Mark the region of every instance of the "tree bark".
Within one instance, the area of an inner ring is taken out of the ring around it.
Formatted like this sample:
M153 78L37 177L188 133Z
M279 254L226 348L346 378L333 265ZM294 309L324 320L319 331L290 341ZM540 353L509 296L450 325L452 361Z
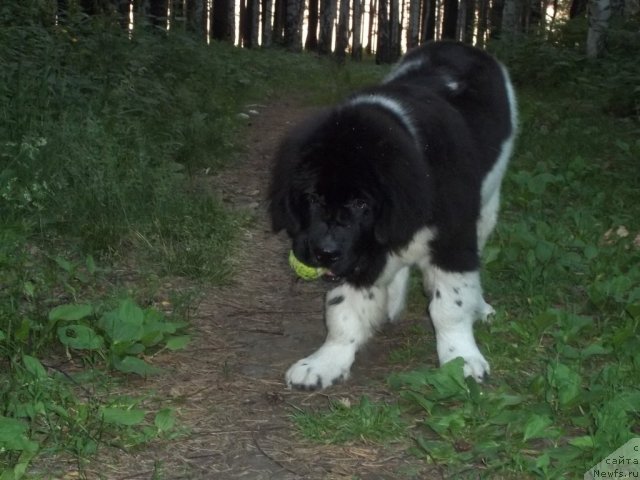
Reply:
M435 39L435 12L436 0L423 0L422 13L421 42L422 44Z
M465 27L462 36L462 40L464 43L472 45L474 42L474 34L476 23L476 14L477 4L476 0L464 0L466 6L466 10Z
M442 26L442 33L441 35L442 39L455 39L456 37L457 22L458 4L458 0L444 0L444 6Z
M377 0L370 0L369 7L369 16L367 42L366 49L365 49L368 55L372 54L374 50L373 43L373 33L375 22L377 15Z
M478 0L478 25L477 32L476 45L481 48L485 46L486 36L488 24L489 10L489 0Z
M149 22L151 26L166 30L167 22L168 4L167 0L149 0L149 9L148 14Z
M389 41L390 57L389 61L392 63L396 61L400 57L401 49L400 34L401 36L401 26L399 0L390 0L389 21Z
M489 35L491 39L496 39L500 38L501 32L502 18L504 6L504 0L493 0L491 6L489 18L490 18L489 30L490 34Z
M302 48L301 30L304 10L304 0L288 0L286 4L286 18L284 36L284 43L287 48L293 51L300 51Z
M390 39L390 29L388 11L388 0L378 0L378 23L376 55L376 64L392 63Z
M307 37L305 43L305 50L316 51L318 48L318 35L319 13L319 0L309 0L308 21L308 28Z
M318 51L322 54L327 54L331 53L332 47L333 25L337 4L336 0L320 0L320 19L319 42Z
M220 41L224 41L232 43L235 41L235 27L234 23L235 17L233 10L235 6L233 0L213 0L211 20L211 32L212 38Z
M362 23L363 19L362 10L362 0L353 0L353 28L352 51L352 58L357 61L362 60Z
M407 49L413 48L419 44L420 32L420 12L421 0L410 0L409 11L409 17L407 35Z
M261 4L262 6L262 14L261 18L262 24L262 36L261 40L263 48L269 48L272 44L272 18L273 0L262 0Z
M335 55L340 61L344 61L349 42L349 11L350 7L349 0L340 0L337 33L336 40Z
M186 0L186 9L185 13L186 19L186 26L187 30L196 34L204 38L206 34L206 31L204 27L204 9L203 0Z
M457 17L456 30L456 40L462 41L464 37L464 33L466 29L467 15L468 4L468 0L459 0L459 4Z
M259 5L259 0L248 0L247 11L247 15L248 47L255 48L259 46L259 18L260 14Z
M284 44L284 28L286 21L286 0L275 0L274 23L272 37L272 42L279 44Z
M572 19L586 15L588 0L572 0L570 7L569 14L569 18Z
M609 22L611 15L611 4L610 0L590 0L588 7L588 27L586 47L586 53L589 58L596 58L602 56L604 50L606 33L608 29Z
M513 39L520 33L519 24L520 26L518 11L518 4L517 0L504 0L503 12L501 26L501 38Z

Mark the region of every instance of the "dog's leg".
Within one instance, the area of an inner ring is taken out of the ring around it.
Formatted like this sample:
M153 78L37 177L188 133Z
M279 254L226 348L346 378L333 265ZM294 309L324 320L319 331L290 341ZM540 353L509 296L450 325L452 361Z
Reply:
M326 298L326 320L328 332L325 342L316 352L291 366L285 376L286 384L290 387L308 390L322 389L347 379L357 351L374 333L386 317L387 288L374 287L363 289L357 289L347 284L343 284L330 291Z
M395 322L405 309L409 284L410 268L407 266L400 269L395 275L392 281L387 287L387 317L390 322Z
M461 273L447 272L434 267L432 271L433 286L432 299L428 309L436 332L437 348L439 359L441 365L461 356L464 360L464 376L471 376L480 383L490 372L489 365L479 350L475 341L473 333L473 322L478 319L485 319L495 311L485 302L482 295L479 271Z

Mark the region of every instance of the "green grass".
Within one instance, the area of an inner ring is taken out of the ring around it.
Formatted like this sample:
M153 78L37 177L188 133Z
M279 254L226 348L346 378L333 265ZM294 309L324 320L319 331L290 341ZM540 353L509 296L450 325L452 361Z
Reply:
M492 366L492 380L484 386L463 378L461 362L455 361L438 370L434 364L389 377L390 388L398 395L405 419L416 427L409 429L415 455L444 468L449 478L581 478L586 471L632 438L640 436L640 199L638 187L638 159L640 155L640 127L636 110L627 108L625 117L610 107L618 92L625 102L640 105L633 91L618 90L619 77L610 77L597 66L585 64L575 53L567 52L561 70L570 75L560 78L544 69L556 69L564 50L546 46L554 55L536 64L539 70L531 85L515 64L521 118L519 142L504 184L501 220L485 251L484 287L487 298L498 311L491 325L476 325L477 340ZM425 354L435 348L433 337L416 330L414 338L388 355L393 363L424 363ZM603 61L617 72L640 68L628 57L614 57ZM417 281L409 306L424 311L424 299ZM333 421L334 411L326 412L327 427ZM535 61L539 52L533 51L528 59Z
M246 122L240 114L256 103L265 105L283 95L298 95L302 102L323 103L335 100L363 79L380 73L368 65L345 69L310 56L275 51L239 50L217 42L209 47L185 35L162 36L139 30L132 39L106 22L77 18L64 28L37 23L39 2L14 3L0 9L0 274L0 468L2 480L21 478L34 458L64 453L82 459L105 447L130 448L155 438L170 439L179 433L171 406L157 410L152 394L126 399L115 393L120 378L163 374L148 359L159 351L181 349L189 342L188 319L199 284L220 285L232 279L238 232L253 220L248 212L230 212L209 189L207 177L232 164L242 150Z
M330 401L329 410L325 411L312 412L301 410L294 413L293 418L298 427L305 436L317 442L331 444L362 441L366 442L385 443L401 437L406 429L406 422L401 419L399 406L372 402L364 395L357 404L353 404L347 399L335 400Z

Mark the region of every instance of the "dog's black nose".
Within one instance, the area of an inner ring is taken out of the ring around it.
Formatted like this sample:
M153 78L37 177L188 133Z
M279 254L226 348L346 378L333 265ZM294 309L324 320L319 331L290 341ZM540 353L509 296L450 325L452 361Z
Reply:
M325 246L314 250L314 254L320 265L324 266L328 266L336 262L340 257L340 253L338 248Z

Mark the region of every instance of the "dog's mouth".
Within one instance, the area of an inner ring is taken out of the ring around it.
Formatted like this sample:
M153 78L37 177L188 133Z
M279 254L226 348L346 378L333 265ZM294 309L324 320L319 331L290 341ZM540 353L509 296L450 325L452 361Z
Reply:
M321 277L324 281L331 283L336 283L342 281L343 277L334 273L334 272L330 270L326 270Z

